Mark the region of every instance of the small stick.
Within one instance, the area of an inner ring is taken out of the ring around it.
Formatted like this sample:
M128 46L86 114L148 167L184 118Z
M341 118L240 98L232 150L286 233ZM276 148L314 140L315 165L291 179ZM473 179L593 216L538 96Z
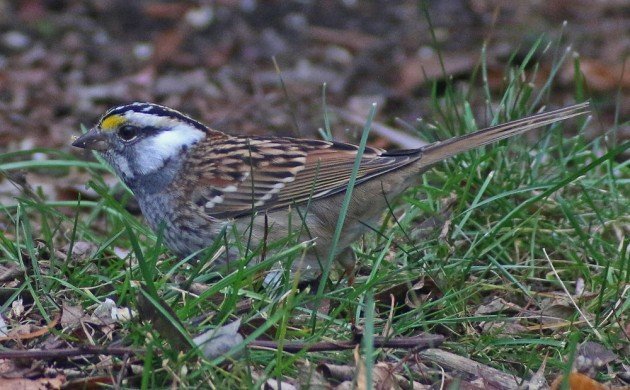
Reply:
M74 348L42 350L38 349L24 350L10 350L0 351L0 359L52 359L91 355L98 355L121 356L130 355L141 356L145 353L145 349L140 349L124 347L104 347L88 345ZM424 349L440 345L445 338L440 335L423 335L425 336L390 338L374 336L374 348ZM309 352L336 351L352 349L361 343L361 339L348 341L311 343L299 341L289 341L283 343L283 350L290 353L298 352L303 350ZM252 348L261 349L278 349L278 343L273 341L255 340L248 345Z
M440 335L422 335L424 336L389 338L390 337L375 336L373 340L375 348L385 348L414 349L419 350L437 346L444 342L444 337ZM336 351L352 349L361 343L361 338L356 339L358 340L322 342L311 343L299 341L290 341L282 343L282 350L286 352L293 353L301 351L313 352L332 351ZM250 343L250 348L263 349L278 349L278 343L274 341L256 340Z
M61 349L52 349L42 350L38 349L24 350L8 350L0 351L0 359L47 359L66 358L89 355L106 355L113 356L136 355L143 355L146 351L143 349L139 349L123 347L106 347L87 345L81 347Z

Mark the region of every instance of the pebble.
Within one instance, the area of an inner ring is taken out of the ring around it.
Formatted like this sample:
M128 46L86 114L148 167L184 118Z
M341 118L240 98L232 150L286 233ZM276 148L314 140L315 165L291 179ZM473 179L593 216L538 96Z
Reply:
M30 45L31 41L30 37L23 33L18 31L10 31L2 34L2 42L7 48L15 50L22 50L26 48Z
M189 23L188 24L197 29L201 30L207 27L211 24L214 19L214 11L212 7L208 6L201 6L203 7L194 8L188 11L185 16L185 20Z

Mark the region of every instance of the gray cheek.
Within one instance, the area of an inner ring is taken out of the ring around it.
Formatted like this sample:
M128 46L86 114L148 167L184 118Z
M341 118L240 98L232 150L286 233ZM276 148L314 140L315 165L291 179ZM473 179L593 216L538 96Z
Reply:
M103 156L108 163L113 167L119 177L129 186L129 180L134 179L134 171L132 167L132 163L126 155L115 150L106 152Z

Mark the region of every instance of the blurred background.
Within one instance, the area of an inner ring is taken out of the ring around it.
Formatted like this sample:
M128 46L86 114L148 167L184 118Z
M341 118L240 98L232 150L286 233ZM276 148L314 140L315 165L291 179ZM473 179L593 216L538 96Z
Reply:
M543 38L531 67L540 88L554 71L558 72L547 101L557 107L577 100L574 85L576 56L598 114L592 132L604 131L630 112L627 102L630 72L624 65L630 48L630 4L623 0L594 1L579 0L528 1L486 0L395 1L267 1L245 0L190 1L60 0L0 0L0 152L43 147L71 151L71 137L80 134L80 125L91 126L109 106L138 100L156 102L177 108L214 127L231 133L317 136L317 129L323 127L322 85L326 82L326 97L335 139L353 141L353 129L361 129L371 103L378 102L377 123L409 132L420 116L430 123L438 119L431 108L431 94L439 97L450 77L459 90L482 88L479 66L484 43L490 91L498 103L506 86L506 68L519 66L537 40ZM471 95L471 105L481 127L487 123L484 94ZM406 147L386 136L373 135L371 144L382 147ZM559 70L553 67L569 45L573 49ZM627 129L620 129L621 137L628 137Z

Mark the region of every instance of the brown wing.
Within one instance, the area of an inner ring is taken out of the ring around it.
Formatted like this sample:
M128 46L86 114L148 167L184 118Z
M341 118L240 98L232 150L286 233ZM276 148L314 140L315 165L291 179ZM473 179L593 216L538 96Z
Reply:
M192 197L194 203L208 215L215 218L235 218L256 211L270 210L305 203L311 200L327 196L346 190L359 148L353 145L315 140L304 140L289 138L250 138L230 137L208 145L201 144L191 151L190 163L186 168L196 180L183 188L195 188ZM362 157L357 176L357 184L410 163L420 157L419 153L412 151L388 154L379 149L367 147Z

